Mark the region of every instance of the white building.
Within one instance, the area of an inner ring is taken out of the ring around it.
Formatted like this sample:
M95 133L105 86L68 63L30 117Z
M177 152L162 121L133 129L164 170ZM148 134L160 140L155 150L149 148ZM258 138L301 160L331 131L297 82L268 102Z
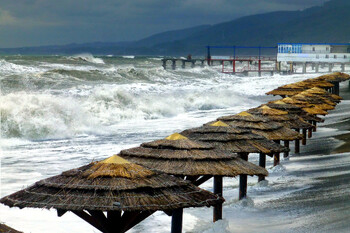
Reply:
M305 63L309 62L314 63L350 63L350 44L334 43L279 43L278 45L277 62L298 62Z

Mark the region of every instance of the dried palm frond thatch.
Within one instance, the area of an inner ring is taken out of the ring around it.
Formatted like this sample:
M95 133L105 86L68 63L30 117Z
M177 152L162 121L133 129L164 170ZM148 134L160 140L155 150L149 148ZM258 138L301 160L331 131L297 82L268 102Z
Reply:
M272 108L278 109L280 110L287 111L289 114L300 117L304 120L307 121L324 122L324 120L322 118L318 117L315 115L310 114L305 111L300 107L295 105L286 103L280 100L276 100L268 103L266 105Z
M297 129L309 129L314 128L314 126L306 122L301 118L299 116L290 114L286 111L284 111L272 108L266 105L261 106L257 108L253 108L246 111L252 114L260 116L265 116L269 117L272 121L275 121L282 124L288 128Z
M18 207L22 208L27 207L44 208L48 209L53 208L60 210L81 211L85 210L92 211L143 211L166 210L189 207L210 206L223 202L223 199L218 197L207 191L201 189L181 179L164 174L160 174L137 165L123 159L115 155L109 159L98 162L94 162L84 166L64 172L60 175L48 178L37 182L33 185L25 189L0 199L0 202L11 207ZM124 170L122 172L116 171L120 169Z
M343 98L337 95L333 94L332 94L328 92L323 89L319 88L312 88L300 93L304 95L304 96L313 97L321 97L330 101L334 103L339 103L342 99Z
M329 113L320 107L323 105L313 104L312 104L306 101L302 101L294 98L289 97L281 99L282 103L283 102L301 107L303 110L310 114L315 115L326 115ZM326 106L322 106L328 108L332 106L327 105Z
M336 105L335 103L325 99L323 99L320 97L313 96L313 97L304 96L302 93L298 93L300 94L295 95L292 97L291 98L296 100L306 102L310 104L314 105L324 110L333 110L335 105Z
M303 138L303 136L295 131L285 127L281 124L266 118L255 116L247 112L243 112L238 114L229 116L221 117L217 119L223 121L227 124L231 126L240 128L249 129L254 133L265 137L270 140L283 140L287 141L299 139Z
M345 81L350 79L350 75L340 72L333 72L335 73L323 75L319 77L318 77L314 79L321 80L332 82L340 82Z
M219 126L215 126L218 122L210 122L201 127L186 130L180 133L191 139L198 140L209 143L219 149L226 150L237 153L263 153L268 154L275 153L284 152L288 151L288 149L261 136L256 134L253 134L250 130L231 127L226 124L226 127Z
M128 160L146 167L153 170L179 176L201 176L205 175L218 176L236 176L241 174L254 175L267 175L267 171L264 169L241 159L235 154L226 150L222 150L214 149L214 145L207 143L191 140L181 134L181 138L172 140L173 136L168 137L168 138L147 143L143 143L140 147L122 150L119 155ZM182 144L197 145L194 147L171 147L170 144L178 145L180 140Z
M334 84L328 82L323 80L319 80L311 79L310 80L306 80L290 84L284 85L266 93L268 95L275 95L288 96L292 96L311 88L315 87L324 88L330 88L334 86Z

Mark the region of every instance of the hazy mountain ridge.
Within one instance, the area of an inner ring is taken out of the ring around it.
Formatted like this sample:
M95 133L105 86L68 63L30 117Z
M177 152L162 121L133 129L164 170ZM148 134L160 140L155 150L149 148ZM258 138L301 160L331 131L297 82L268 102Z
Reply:
M278 43L283 42L339 42L348 43L350 40L350 17L348 13L350 10L350 1L346 0L331 0L322 6L309 8L302 11L283 11L273 12L242 17L231 21L212 25L205 25L160 33L151 36L138 41L110 43L99 42L82 44L73 44L61 46L48 46L7 49L0 49L0 53L41 54L70 54L88 52L95 54L109 54L122 55L126 54L145 55L185 55L189 53L196 55L204 55L206 51L205 46L210 45L234 45L257 46L274 46Z

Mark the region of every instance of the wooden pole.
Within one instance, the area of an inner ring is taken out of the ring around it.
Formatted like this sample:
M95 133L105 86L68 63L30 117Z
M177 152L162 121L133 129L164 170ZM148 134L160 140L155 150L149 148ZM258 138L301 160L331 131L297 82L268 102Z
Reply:
M280 162L280 153L274 153L274 162L273 166L275 166L279 164ZM280 144L280 140L274 140L274 142Z
M308 138L312 138L312 136L313 128L309 128L308 131Z
M297 139L295 141L295 152L296 154L300 153L300 141L301 140Z
M300 153L300 141L301 140L297 139L295 141L295 151L296 155L298 153ZM296 132L300 133L300 129L295 129Z
M223 177L221 176L214 176L213 182L214 188L214 194L215 194L221 197L223 196ZM221 219L222 219L222 203L215 205L213 211L213 222L215 222Z
M334 82L334 94L339 95L339 82Z
M243 175L240 175L239 192L239 200L243 200L241 199L246 198L247 194L247 175L241 174ZM239 153L240 158L246 161L248 161L248 153Z
M317 122L313 120L312 123L314 125L313 132L316 132L317 130Z
M266 155L264 153L260 153L259 156L259 166L265 168L266 166ZM261 175L259 175L258 180L258 182L265 180L265 176Z
M276 166L280 164L280 153L275 153L274 156L274 162L273 166Z
M183 212L183 209L181 208L174 210L172 216L171 229L171 233L181 233L182 231Z
M302 141L302 145L306 145L307 131L307 129L303 128L305 129L302 129L303 138Z
M289 141L287 140L284 141L284 146L288 148L289 150ZM287 152L284 152L284 158L287 158L289 155L289 151L285 151Z

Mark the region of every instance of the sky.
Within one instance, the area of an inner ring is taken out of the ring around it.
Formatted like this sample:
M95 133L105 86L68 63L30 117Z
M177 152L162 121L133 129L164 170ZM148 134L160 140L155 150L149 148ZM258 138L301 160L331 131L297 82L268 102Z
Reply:
M73 43L130 41L141 39L157 33L206 24L214 24L232 20L243 16L261 13L283 10L301 10L313 6L321 4L327 0L0 0L0 48L51 45L59 45Z

